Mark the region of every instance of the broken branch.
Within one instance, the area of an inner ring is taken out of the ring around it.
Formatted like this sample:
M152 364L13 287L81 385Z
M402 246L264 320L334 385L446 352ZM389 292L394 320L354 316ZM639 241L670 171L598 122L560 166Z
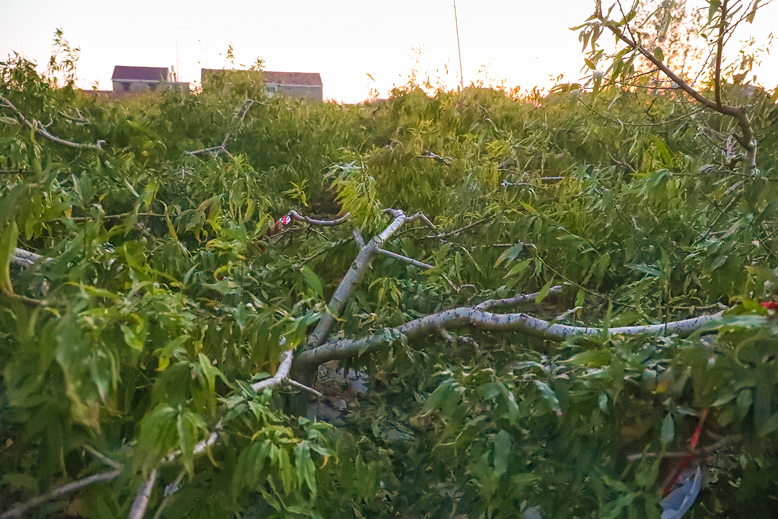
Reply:
M52 142L73 148L84 149L93 149L102 150L102 144L106 142L105 140L99 140L94 144L83 144L65 140L53 135L38 121L34 119L30 120L10 102L7 98L0 96L0 107L7 108L13 111L22 123L34 131Z

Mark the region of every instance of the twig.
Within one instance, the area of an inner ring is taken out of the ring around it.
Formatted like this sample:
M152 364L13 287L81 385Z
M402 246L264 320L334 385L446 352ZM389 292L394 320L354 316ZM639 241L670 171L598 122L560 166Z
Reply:
M498 306L505 306L534 301L538 297L539 292L526 294L517 294L513 297L496 300L487 300L475 306L476 309L481 310L486 310ZM548 294L558 294L562 292L562 286L557 286L550 287Z
M447 166L450 166L452 161L451 158L447 157L440 156L430 151L425 151L420 155L416 158L425 159L432 159Z
M18 301L32 307L39 306L43 305L44 301L36 299L21 295L4 291L0 291L0 297L3 297L7 299Z
M724 438L709 446L689 451L657 452L635 453L627 456L628 461L637 461L643 459L686 458L689 457L700 457L705 456L730 445L738 443L742 440L742 436L738 435Z
M59 112L63 117L75 123L88 125L89 121L85 118L78 108L74 108L78 116L72 116L67 113L63 110Z
M670 124L686 119L695 114L704 111L704 108L699 108L690 113L685 114L671 119L654 123L633 123L621 121L622 120L612 118L598 111L594 108L583 101L580 96L577 98L578 102L595 114L599 116L607 121L615 123L621 126L646 127L652 127Z
M508 180L504 180L500 183L502 187L524 186L533 185L529 182L509 182ZM567 178L568 177L562 176L553 176L549 177L541 177L538 179L542 182L558 182Z
M458 229L451 231L434 235L429 235L422 238L425 239L441 239L446 238L450 236L458 234L474 227L482 224L486 222L491 219L488 216L479 220L470 223Z
M441 326L437 330L443 338L450 342L455 346L460 343L472 345L475 356L479 356L481 352L479 344L476 341L469 337L463 336L454 336L445 328Z
M111 459L98 451L92 447L88 445L83 445L84 449L89 452L94 456L99 459L104 463L118 470L122 470L124 467L124 465Z
M157 476L157 470L154 469L147 480L141 488L131 508L128 519L142 519L145 513Z
M295 220L299 220L312 225L329 226L339 225L344 222L350 217L350 213L347 213L341 217L334 220L323 220L315 219L301 215L296 210L292 210L287 214Z
M224 138L221 144L217 146L191 151L184 151L184 154L190 156L196 156L201 154L212 153L218 156L219 153L223 153L232 158L232 154L227 150L226 145L231 134L227 133Z
M285 382L293 386L311 393L315 395L320 398L322 398L323 394L316 390L294 380L288 377Z
M165 487L164 497L160 505L154 515L152 519L159 519L162 515L163 512L170 502L173 494L180 488L181 481L186 473L186 469L182 469L174 482L170 484Z
M6 98L0 95L0 107L11 109L26 126L50 141L59 144L73 148L82 149L93 149L102 150L102 144L106 142L105 140L99 140L94 144L83 144L65 140L53 135L38 121L34 119L30 120L20 111Z
M103 221L115 220L123 218L130 216L139 216L148 217L165 218L169 216L169 215L147 212L136 213L134 212L128 212L124 213L111 215L105 215L101 217ZM74 222L91 221L96 219L95 217L91 216L82 216L78 217L73 217L69 218Z
M119 477L122 473L121 469L97 474L55 488L49 492L43 495L35 497L21 504L17 505L0 515L0 519L6 519L19 518L23 517L26 512L45 503L96 483L110 481Z
M433 266L399 254L379 248L376 252L408 263L415 266L420 268L431 269L433 268Z

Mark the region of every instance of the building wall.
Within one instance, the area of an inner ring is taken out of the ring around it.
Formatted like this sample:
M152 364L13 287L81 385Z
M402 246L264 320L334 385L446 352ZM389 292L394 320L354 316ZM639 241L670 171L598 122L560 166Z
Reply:
M153 91L161 91L173 88L178 89L184 92L189 92L189 83L185 82L152 82L130 81L119 81L115 80L111 82L113 90L119 92L126 92L137 93ZM129 87L125 87L128 83Z
M277 87L276 94L284 95L289 97L306 98L314 101L321 102L323 101L323 90L321 86L292 86L280 84L281 85L271 85Z

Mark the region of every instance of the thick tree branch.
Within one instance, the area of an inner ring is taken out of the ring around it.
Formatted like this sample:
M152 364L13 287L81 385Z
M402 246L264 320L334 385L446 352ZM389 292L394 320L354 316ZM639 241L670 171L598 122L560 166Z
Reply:
M494 331L515 331L543 339L558 341L576 337L595 337L603 332L602 328L572 326L547 322L523 313L505 314L495 314L472 307L458 307L423 317L393 328L386 328L382 332L357 339L346 339L330 342L301 353L297 358L297 365L316 365L331 360L351 358L367 352L377 351L403 337L410 339L427 335L437 332L441 329L470 328ZM661 324L610 328L609 334L646 335L662 336L669 335L687 336L707 324L720 321L723 317L721 313Z
M372 259L382 246L404 223L422 219L423 215L419 213L409 217L399 210L387 210L386 212L394 217L392 223L383 230L379 235L375 236L361 248L350 268L335 291L329 303L327 312L322 317L306 342L306 349L317 347L324 342L331 331L336 319L340 316L349 298L369 267ZM425 223L430 221L424 217Z
M101 150L104 140L98 140L96 144L86 144L71 142L52 135L40 122L34 119L30 120L7 99L0 95L0 107L7 108L13 111L22 123L34 131L52 142L73 148L82 149L94 149Z
M93 475L55 488L46 494L31 499L12 508L0 515L0 519L11 519L20 518L24 516L26 512L45 503L96 483L110 481L119 477L122 471L117 469L112 471Z
M276 373L273 377L255 383L251 386L254 391L257 392L266 388L275 386L282 383L288 376L292 365L293 357L293 350L286 350L282 356L282 360Z

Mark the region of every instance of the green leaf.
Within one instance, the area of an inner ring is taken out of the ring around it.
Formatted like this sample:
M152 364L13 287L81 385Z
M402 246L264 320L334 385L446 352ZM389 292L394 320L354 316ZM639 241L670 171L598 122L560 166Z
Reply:
M554 279L552 278L542 287L535 299L535 304L538 304L547 297L553 284Z
M717 269L724 265L728 259L728 255L720 255L722 256L717 256L713 262L712 263L710 268L711 270L712 271Z
M613 354L609 350L603 349L593 349L595 350L590 350L579 353L564 361L564 364L568 364L572 366L581 366L583 365L595 368L604 366L609 364Z
M315 273L307 266L303 266L301 270L306 283L315 296L323 299L323 284L321 278Z
M540 391L545 400L549 403L552 409L557 416L562 416L562 412L558 398L554 391L550 387L547 383L542 381L536 380L534 382L536 386Z
M656 59L660 61L664 61L664 56L663 51L661 47L656 47L654 50L653 54Z
M500 430L495 437L494 442L494 472L495 476L499 477L506 473L508 466L508 462L511 451L511 441L510 434L504 430Z
M13 489L24 489L29 490L35 493L39 493L39 485L37 480L33 477L27 474L19 473L7 473L2 476L2 486L9 486Z
M667 414L663 421L660 433L660 440L663 447L665 447L674 440L675 432L675 426L674 421L671 414Z
M753 4L753 6L751 12L747 15L746 20L748 23L752 24L754 21L759 4L759 0L755 0Z
M514 277L520 277L529 265L533 259L525 259L512 267L508 273L503 277L505 278Z
M709 12L708 23L710 23L713 19L721 4L720 0L709 0Z
M758 430L758 434L761 436L766 436L778 430L778 411L769 417L761 426Z
M278 466L284 490L287 494L294 490L295 480L295 473L290 461L287 451L283 448L278 448Z
M153 181L146 184L146 185L142 194L137 204L144 209L148 209L153 201L159 188L159 184Z
M310 442L306 441L302 441L295 447L295 461L298 479L302 483L304 482L308 487L313 495L316 495L316 479L315 468L310 451Z
M504 262L509 263L513 261L517 258L524 248L524 243L519 243L509 248L500 255L495 263L494 268L497 268L500 264Z
M580 289L577 293L575 301L575 307L578 308L583 308L585 301L585 291Z
M18 228L14 220L4 230L0 239L0 290L9 294L13 294L13 287L10 276L10 263L16 247L18 236Z
M643 264L626 264L625 266L630 269L638 271L653 277L660 278L663 276L661 271L656 267Z

